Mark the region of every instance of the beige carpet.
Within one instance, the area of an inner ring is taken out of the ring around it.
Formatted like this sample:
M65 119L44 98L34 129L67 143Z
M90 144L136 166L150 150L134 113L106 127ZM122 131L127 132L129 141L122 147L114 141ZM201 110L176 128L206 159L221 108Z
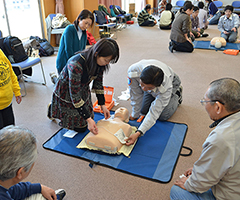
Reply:
M122 101L118 100L118 96L128 87L127 82L127 70L130 65L142 59L157 59L167 64L178 74L181 79L183 87L183 103L169 121L184 123L188 124L189 128L184 145L193 148L193 155L189 157L180 157L175 170L172 181L166 185L130 175L101 166L97 166L93 169L88 166L89 162L43 149L42 144L56 132L60 128L57 123L50 121L46 116L47 105L51 101L51 97L53 86L50 80L49 72L55 71L55 65L56 55L42 58L47 82L47 86L31 83L26 83L27 89L27 94L20 105L13 101L13 107L16 120L16 125L22 125L34 131L38 139L38 147L39 157L32 171L26 181L39 182L55 189L64 188L67 193L66 200L76 200L83 199L96 200L121 199L164 200L169 199L169 194L171 187L176 179L197 160L201 152L203 142L211 130L208 126L210 125L211 121L199 101L203 96L209 84L212 80L224 77L231 77L239 80L240 74L239 56L226 55L221 51L195 49L193 53L171 53L168 49L169 37L170 31L159 30L158 26L146 28L139 27L136 23L117 33L118 37L117 41L120 47L121 53L119 62L111 66L110 71L104 76L104 85L114 86L115 90L115 98L120 106L124 106L130 109L130 101ZM209 26L209 29L205 31L210 34L209 40L213 37L221 35L215 26ZM33 80L41 80L41 73L36 65L34 72Z

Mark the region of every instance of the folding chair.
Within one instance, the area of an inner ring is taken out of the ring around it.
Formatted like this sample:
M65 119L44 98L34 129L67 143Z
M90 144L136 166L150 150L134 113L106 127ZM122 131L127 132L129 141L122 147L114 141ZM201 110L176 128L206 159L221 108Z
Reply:
M223 3L224 2L218 1L213 1L213 2L216 6L220 12L223 12L223 7L222 9Z
M181 6L182 8L185 2L184 0L180 0L176 2L176 6L173 7L174 13L176 13L179 9L180 11Z
M114 38L112 39L117 39L116 23L106 23L106 19L103 13L101 12L103 11L94 10L93 14L94 16L94 28L93 33L95 30L95 28L96 26L103 29L107 32L109 32L109 37Z
M27 93L25 83L23 72L23 70L30 68L38 64L40 64L43 78L43 82L39 84L46 85L46 81L44 72L42 64L41 59L37 57L28 57L28 59L24 61L17 63L12 63L12 67L17 69L17 71L18 69L20 74L18 76L19 80L22 80L23 84L24 91L24 95L21 96L26 96ZM29 82L35 82L33 81L26 81ZM34 83L38 83L40 82L36 82Z
M240 1L234 1L233 0L232 5L234 9L233 12L237 14L240 14Z

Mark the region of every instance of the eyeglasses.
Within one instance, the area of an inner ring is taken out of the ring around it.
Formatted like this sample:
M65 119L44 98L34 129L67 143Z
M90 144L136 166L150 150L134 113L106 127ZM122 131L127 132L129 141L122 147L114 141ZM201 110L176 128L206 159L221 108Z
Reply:
M218 100L207 100L201 99L200 102L203 106L208 102L217 102L217 101L223 105L224 105L226 104Z

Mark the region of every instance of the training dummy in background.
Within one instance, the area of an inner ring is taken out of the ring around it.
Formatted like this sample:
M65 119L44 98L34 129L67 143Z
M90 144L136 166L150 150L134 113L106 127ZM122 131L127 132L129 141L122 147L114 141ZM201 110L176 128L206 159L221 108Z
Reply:
M126 108L122 107L119 107L115 112L114 117L115 118L106 120L104 119L97 122L98 134L96 135L90 132L85 139L85 141L88 146L92 146L97 148L100 150L104 150L110 153L115 153L120 150L121 147L125 144L127 139L130 135L132 132L132 127L128 124L127 123L129 120L129 112Z

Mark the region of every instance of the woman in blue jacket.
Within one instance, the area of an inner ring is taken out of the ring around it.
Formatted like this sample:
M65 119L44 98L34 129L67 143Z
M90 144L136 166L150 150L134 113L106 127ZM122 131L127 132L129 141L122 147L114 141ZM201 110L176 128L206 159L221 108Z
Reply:
M208 9L210 17L208 18L209 24L210 25L218 24L219 18L221 17L221 13L216 6L212 0L205 0L206 3L208 3Z
M62 35L60 42L59 50L57 56L56 63L56 67L58 71L59 75L66 64L69 58L73 56L75 52L81 51L85 49L86 48L87 40L87 36L86 31L94 22L94 17L92 13L88 10L83 10L79 15L72 25L67 26L67 27Z

